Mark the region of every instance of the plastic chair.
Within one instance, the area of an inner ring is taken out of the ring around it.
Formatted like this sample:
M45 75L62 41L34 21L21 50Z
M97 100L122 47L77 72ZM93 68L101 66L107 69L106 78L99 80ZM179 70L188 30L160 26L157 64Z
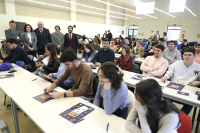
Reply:
M135 95L129 90L128 91L128 98L127 105L128 111L127 110L128 115L129 113L133 107L135 103L135 97L134 99Z
M180 115L181 123L181 128L180 126L177 130L178 133L191 133L192 129L192 124L191 120L185 113L181 113Z
M23 61L17 61L15 64L23 68L24 68L25 65Z

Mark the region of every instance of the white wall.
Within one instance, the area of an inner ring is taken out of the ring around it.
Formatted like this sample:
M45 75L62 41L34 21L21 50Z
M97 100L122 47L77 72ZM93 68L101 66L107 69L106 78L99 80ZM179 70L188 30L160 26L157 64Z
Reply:
M37 28L37 22L39 21L43 21L44 25L44 27L49 29L51 33L54 32L54 26L56 25L60 25L61 29L61 32L66 33L67 31L67 27L70 25L76 25L76 28L74 29L74 33L81 34L86 34L87 37L95 37L93 36L99 34L102 36L105 31L109 29L113 33L113 37L117 37L122 34L122 30L125 30L125 26L120 26L101 24L90 23L78 22L72 23L71 21L59 20L52 19L38 18L34 17L18 16L12 16L4 14L0 14L0 18L2 18L0 24L0 39L4 39L5 37L5 33L3 32L7 29L9 29L9 21L12 20L29 23L33 28L33 29Z

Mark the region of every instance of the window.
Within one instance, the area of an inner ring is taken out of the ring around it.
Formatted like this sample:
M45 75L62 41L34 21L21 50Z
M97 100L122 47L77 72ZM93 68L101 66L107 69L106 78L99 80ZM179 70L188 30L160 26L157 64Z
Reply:
M182 26L168 26L167 29L167 36L168 40L179 40L180 33L181 27Z
M138 26L129 26L128 35L129 36L130 34L131 38L133 38L137 37L137 32Z

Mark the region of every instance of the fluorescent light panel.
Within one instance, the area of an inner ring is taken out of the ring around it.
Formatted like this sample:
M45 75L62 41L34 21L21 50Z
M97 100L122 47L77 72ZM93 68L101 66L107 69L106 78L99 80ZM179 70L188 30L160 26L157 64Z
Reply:
M137 1L136 4L136 14L153 14L154 12L154 8L155 2L148 2L144 3L144 2Z
M157 8L153 8L156 10L168 15L175 18L176 17L168 13Z
M79 11L86 12L94 14L102 15L106 16L108 15L94 12L92 12L84 10L77 9L63 6L53 4L41 2L32 0L28 0L26 1L37 3L44 4L48 4L50 6L54 6L64 8L75 10ZM128 18L124 18L115 16L110 16L110 17L123 19L127 19Z
M169 12L184 12L184 11L186 0L170 0Z
M196 17L196 16L189 8L185 6L185 10L186 9L192 14Z

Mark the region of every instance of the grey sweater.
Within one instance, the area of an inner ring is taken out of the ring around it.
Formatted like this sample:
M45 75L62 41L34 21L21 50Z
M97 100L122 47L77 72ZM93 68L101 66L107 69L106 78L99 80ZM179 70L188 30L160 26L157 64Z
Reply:
M168 48L164 50L164 52L162 56L164 57L162 58L165 58L169 63L169 64L174 62L171 62L170 63L169 59L173 59L175 63L177 61L178 61L182 60L180 51L175 47L176 48L172 51L171 52Z
M126 128L132 133L152 133L152 132L148 124L146 117L147 110L146 106L140 106L134 105L134 106L130 112L126 120ZM173 113L173 112L168 114L162 115L161 113L160 118L158 124L158 128L159 128L157 133L177 133L177 126L179 122L179 118L177 113ZM141 127L141 130L135 123L137 118L139 118Z
M111 114L117 110L118 108L122 109L127 106L128 94L128 90L127 85L123 82L121 82L121 84L120 88L116 89L115 89L111 87L111 89L110 90L106 90L104 89L104 85L103 85L99 82L96 95L95 94L94 104L97 106L101 105L100 104L101 98L103 98L103 102L104 108L106 112L106 114Z

